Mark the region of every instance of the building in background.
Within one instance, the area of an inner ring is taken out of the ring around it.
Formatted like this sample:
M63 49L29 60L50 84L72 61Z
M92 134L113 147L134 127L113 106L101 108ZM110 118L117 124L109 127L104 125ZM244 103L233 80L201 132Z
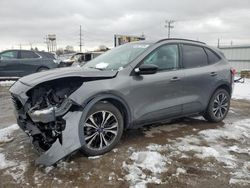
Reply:
M239 72L243 70L250 70L250 45L241 45L239 46L222 46L218 48L224 53L224 54L233 68L234 68Z
M122 35L114 35L114 45L115 47L126 43L131 42L143 40L145 40L145 36L144 35L140 36L136 36Z

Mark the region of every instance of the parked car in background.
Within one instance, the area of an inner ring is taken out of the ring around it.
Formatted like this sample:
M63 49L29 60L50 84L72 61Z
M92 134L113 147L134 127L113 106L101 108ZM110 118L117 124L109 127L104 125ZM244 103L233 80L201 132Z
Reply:
M68 59L61 61L59 66L62 67L67 67L73 65L78 65L83 64L95 58L105 52L87 52L83 53L79 52L74 54Z
M36 164L52 165L76 150L81 149L85 154L90 156L101 155L113 149L119 141L124 130L176 118L197 115L203 115L205 119L211 122L221 122L228 113L233 86L234 74L225 58L218 49L212 48L201 42L181 39L165 39L160 41L150 42L146 41L124 44L105 53L80 67L73 67L39 73L22 78L13 85L10 90L16 111L18 124L32 139L33 144L39 151L43 151L42 155L36 160Z
M51 69L59 67L58 66L58 62L54 54L46 52L33 51L29 50L7 50L0 53L0 77L3 78L16 78L24 76L32 73L39 72Z

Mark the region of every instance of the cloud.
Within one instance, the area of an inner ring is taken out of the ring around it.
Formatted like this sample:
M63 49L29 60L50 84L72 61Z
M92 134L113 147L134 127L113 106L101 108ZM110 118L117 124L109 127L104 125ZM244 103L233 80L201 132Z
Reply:
M231 40L236 44L243 44L250 43L249 32L250 25L249 21L250 17L250 0L238 0L212 0L208 1L192 0L173 1L167 0L159 0L155 1L147 0L129 0L123 1L119 0L93 0L89 1L85 0L27 0L23 1L17 0L0 0L0 16L1 20L0 29L0 49L16 47L21 43L24 47L29 48L30 43L41 48L45 49L44 38L46 34L53 33L57 35L57 41L58 47L64 47L69 44L74 46L77 50L79 43L79 25L82 25L84 36L84 48L92 48L104 44L112 47L114 34L121 34L140 35L144 33L148 39L166 38L168 32L164 26L165 19L175 19L174 28L171 32L173 37L177 37L197 39L207 42L208 44L215 45L219 37L224 44L230 44Z

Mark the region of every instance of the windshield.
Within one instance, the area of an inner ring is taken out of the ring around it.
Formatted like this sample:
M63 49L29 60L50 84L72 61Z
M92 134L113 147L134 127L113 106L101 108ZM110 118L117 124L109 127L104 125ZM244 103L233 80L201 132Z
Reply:
M122 68L129 64L132 61L137 57L150 46L148 45L150 44L128 43L115 48L101 55L90 61L82 66L84 68L94 68L102 70L117 70Z

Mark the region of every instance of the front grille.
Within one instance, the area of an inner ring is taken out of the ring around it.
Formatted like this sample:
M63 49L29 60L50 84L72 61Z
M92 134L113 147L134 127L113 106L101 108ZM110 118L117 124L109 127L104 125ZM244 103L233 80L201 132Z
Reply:
M17 109L15 110L20 110L22 108L22 104L18 98L12 95L11 94L11 98L15 108Z

